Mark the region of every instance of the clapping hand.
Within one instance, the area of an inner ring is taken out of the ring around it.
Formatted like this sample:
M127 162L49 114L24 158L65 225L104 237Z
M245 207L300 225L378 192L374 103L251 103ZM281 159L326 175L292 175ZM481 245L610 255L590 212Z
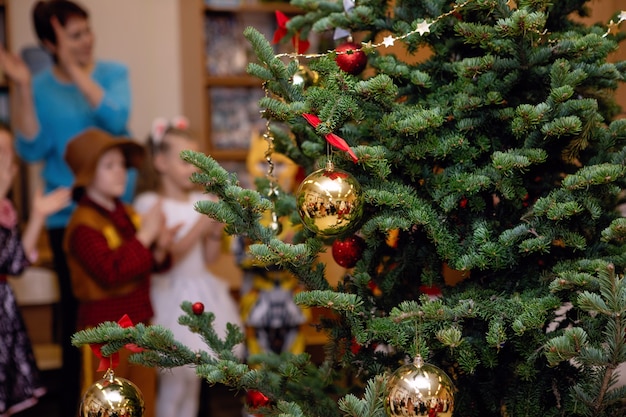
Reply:
M31 74L30 70L24 61L16 55L7 51L4 47L0 46L0 67L8 77L10 79L18 85L26 85L30 83L31 78Z
M46 194L45 195L40 187L35 190L33 198L31 216L39 216L45 218L52 214L69 205L71 201L71 189L60 187Z
M137 237L145 247L150 248L157 239L162 230L165 228L165 217L162 210L162 203L160 199L148 210L142 214L141 221L141 227L137 233Z
M182 222L171 227L163 227L156 241L156 249L164 252L169 252L178 232L183 225Z

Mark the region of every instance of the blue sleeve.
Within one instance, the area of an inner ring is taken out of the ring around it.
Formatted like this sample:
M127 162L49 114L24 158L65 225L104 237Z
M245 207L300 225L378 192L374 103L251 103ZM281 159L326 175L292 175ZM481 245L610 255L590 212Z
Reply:
M102 76L96 75L95 78L100 84L104 91L104 95L99 105L95 110L95 116L98 122L99 126L113 134L120 135L126 134L127 124L130 115L131 97L128 69L124 66L120 64L112 64L107 66L106 70L102 72Z
M39 116L40 112L44 112L48 111L50 104L55 102L50 100L50 97L54 95L40 80L33 80L33 91L37 91L33 98L36 116L38 120L39 130L35 137L31 138L26 137L23 133L18 130L15 133L15 141L16 151L20 157L27 162L38 162L44 159L51 150L54 145L51 140L51 136L46 134L47 130L47 126L42 126L42 122Z
M41 134L41 128L40 133L32 139L28 139L18 131L16 134L16 138L15 142L16 146L16 150L21 159L29 163L36 162L44 159L49 147L46 141L47 136Z

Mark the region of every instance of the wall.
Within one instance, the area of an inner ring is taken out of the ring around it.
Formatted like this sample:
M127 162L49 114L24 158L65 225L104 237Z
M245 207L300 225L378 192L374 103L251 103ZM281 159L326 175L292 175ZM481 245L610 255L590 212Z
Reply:
M626 3L622 0L594 0L589 3L591 11L590 16L581 20L587 24L598 24L607 25L613 16L623 10L626 10ZM616 92L616 101L621 106L622 110L620 117L626 117L626 84L621 83ZM617 51L610 55L609 60L614 61L626 60L626 40L620 43ZM626 32L626 22L622 22L619 27L620 32Z
M136 138L144 140L148 133L153 118L159 116L171 117L182 113L182 63L180 57L180 37L179 0L76 0L90 12L90 19L96 38L95 53L98 58L122 61L129 66L133 96L133 107L130 122L130 129ZM31 24L30 12L35 0L9 0L9 30L10 48L16 52L25 46L38 44Z

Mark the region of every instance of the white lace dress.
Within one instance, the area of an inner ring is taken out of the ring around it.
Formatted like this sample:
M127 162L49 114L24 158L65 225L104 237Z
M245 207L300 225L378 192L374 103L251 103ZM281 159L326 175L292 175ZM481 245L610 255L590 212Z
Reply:
M176 339L193 350L203 349L208 352L208 347L201 338L186 327L178 324L178 317L184 313L180 308L182 301L203 302L205 312L213 312L215 316L214 327L218 335L223 338L226 332L226 323L233 323L242 328L238 308L229 291L227 283L210 272L204 262L202 245L199 241L184 259L175 264L166 272L152 275L151 290L151 298L155 315L151 322L171 329ZM163 209L168 227L182 224L175 239L179 239L186 235L203 215L194 210L195 202L208 198L203 193L193 193L187 202L162 198ZM159 196L153 192L140 194L133 205L139 213L147 212L156 202Z

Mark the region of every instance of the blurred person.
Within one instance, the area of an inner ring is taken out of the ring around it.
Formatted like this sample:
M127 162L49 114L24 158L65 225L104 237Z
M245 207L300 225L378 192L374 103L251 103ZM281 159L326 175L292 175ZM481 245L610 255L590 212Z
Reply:
M168 228L179 228L171 249L172 267L167 272L153 274L150 293L155 313L153 324L159 324L171 330L176 340L195 350L208 350L207 346L200 336L177 322L182 313L180 306L183 301L202 302L205 311L215 314L214 329L219 337L224 338L226 334L226 324L231 323L241 327L237 306L229 291L227 283L210 272L207 265L216 259L220 254L223 225L193 209L196 202L211 198L199 191L190 178L197 168L181 159L180 154L183 150L199 151L198 143L189 132L187 118L177 117L171 121L161 118L154 120L148 143L150 154L145 167L141 172L139 192L134 205L139 213L150 211L158 204L162 205ZM192 367L178 367L159 372L156 417L197 417L200 405L201 380ZM141 181L145 181L146 192L141 192ZM243 345L238 353L242 356Z
M66 188L59 188L44 196L40 190L36 191L26 226L21 234L18 227L18 216L11 202L7 197L17 171L17 164L13 144L13 138L7 126L0 124L0 344L0 416L9 416L33 406L46 391L40 378L30 340L12 290L7 280L7 275L18 276L22 274L25 268L37 260L37 243L47 216L70 203L70 191Z
M46 192L62 187L70 187L73 181L73 174L63 159L68 140L88 128L96 127L118 136L128 136L127 127L131 104L131 97L127 67L119 62L96 60L93 55L94 37L90 24L88 11L78 4L67 0L37 1L32 10L33 26L41 46L52 55L53 65L32 76L27 66L22 59L0 47L0 67L12 83L15 106L16 150L20 157L27 162L42 162L41 174ZM53 257L54 267L59 280L61 296L59 321L61 325L60 336L63 349L62 396L61 403L62 415L71 416L77 408L79 396L79 356L71 345L71 336L76 330L76 316L77 302L72 293L66 262L63 255L62 244L66 225L75 206L71 204L48 217L46 223L48 238ZM124 201L131 201L133 178L127 188Z
M169 267L170 259L169 250L176 228L167 229L161 204L156 204L141 216L137 215L131 206L120 201L126 187L128 166L139 167L144 154L143 147L131 139L116 138L102 130L92 128L80 134L68 144L65 158L75 177L72 190L72 197L78 204L70 219L65 233L64 248L68 263L74 294L79 301L78 313L78 329L82 330L96 326L107 321L117 321L127 316L133 324L142 323L148 325L153 317L153 310L149 292L151 273ZM117 376L128 379L137 385L143 394L145 405L145 417L155 416L154 399L156 391L156 369L128 363L129 350L123 349L119 352L120 360L114 371ZM86 388L102 377L106 368L89 346L83 346L83 379Z

